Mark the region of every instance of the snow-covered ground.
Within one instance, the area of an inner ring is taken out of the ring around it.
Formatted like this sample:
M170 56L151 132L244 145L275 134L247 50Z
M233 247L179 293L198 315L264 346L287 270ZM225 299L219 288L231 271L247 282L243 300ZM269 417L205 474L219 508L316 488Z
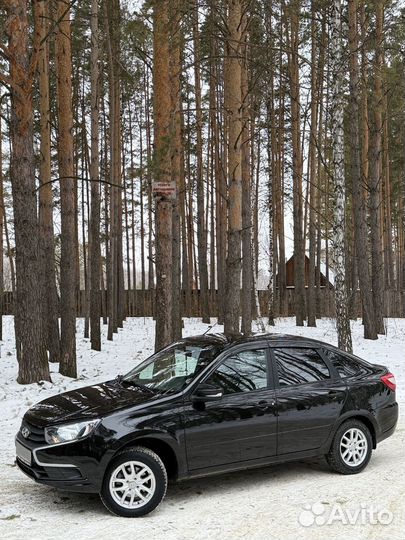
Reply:
M51 365L53 383L21 386L15 382L17 370L11 317L4 317L4 339L1 351L0 366L0 538L17 540L104 539L125 537L179 540L203 539L218 536L222 538L245 538L261 540L318 539L328 536L338 539L352 538L358 540L375 538L381 540L404 537L405 523L405 427L402 419L394 436L383 442L374 454L368 468L359 475L348 477L331 473L323 462L301 462L189 481L170 486L165 500L155 512L146 517L135 520L114 517L108 513L96 495L71 494L38 485L23 475L14 465L14 437L24 413L34 403L56 393L95 383L127 371L153 352L154 324L151 319L129 319L112 342L107 342L104 335L102 352L91 352L89 342L82 337L82 322L78 321L78 380L71 380L59 375L55 365ZM405 319L390 319L387 323L387 335L374 342L363 340L361 322L353 323L354 352L369 361L388 365L397 377L398 399L402 410L405 404ZM333 321L326 319L319 321L317 328L296 328L293 319L280 319L271 331L309 336L336 344L336 334ZM201 334L208 328L197 319L186 319L184 335ZM223 329L217 325L213 330L218 332Z

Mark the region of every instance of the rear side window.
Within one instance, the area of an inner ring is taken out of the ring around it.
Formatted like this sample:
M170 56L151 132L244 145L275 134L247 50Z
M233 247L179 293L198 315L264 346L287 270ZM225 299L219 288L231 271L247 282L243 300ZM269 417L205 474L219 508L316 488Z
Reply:
M279 348L274 350L279 382L280 387L310 383L330 378L330 373L328 367L315 349L301 348Z
M328 349L325 349L324 352L329 361L331 362L339 374L341 378L346 378L366 374L369 372L366 367L352 359L344 355Z

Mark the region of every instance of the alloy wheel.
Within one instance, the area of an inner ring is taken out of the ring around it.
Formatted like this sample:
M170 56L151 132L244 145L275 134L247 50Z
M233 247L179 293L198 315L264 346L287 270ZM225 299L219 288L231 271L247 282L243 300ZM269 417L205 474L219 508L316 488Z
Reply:
M109 482L109 490L114 501L123 508L130 509L134 509L139 508L147 504L152 498L155 492L156 486L156 478L151 468L144 463L137 461L129 461L119 465L112 473Z
M351 467L357 467L362 464L367 455L368 447L368 442L364 432L357 428L349 428L342 436L340 443L340 451L341 457L345 464Z

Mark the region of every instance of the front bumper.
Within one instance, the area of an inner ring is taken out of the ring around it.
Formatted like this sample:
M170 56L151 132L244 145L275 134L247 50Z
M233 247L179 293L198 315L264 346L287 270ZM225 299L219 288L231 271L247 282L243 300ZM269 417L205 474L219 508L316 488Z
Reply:
M96 493L100 491L105 468L103 458L98 455L93 442L88 439L53 445L46 445L25 440L19 431L16 437L17 442L31 452L31 458L30 463L16 456L16 464L22 472L32 479L39 483L69 491Z

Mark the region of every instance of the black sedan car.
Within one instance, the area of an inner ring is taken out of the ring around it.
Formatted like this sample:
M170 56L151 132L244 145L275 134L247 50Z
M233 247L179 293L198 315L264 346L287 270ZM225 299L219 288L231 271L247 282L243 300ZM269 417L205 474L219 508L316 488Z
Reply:
M142 516L155 509L165 496L168 478L175 480L325 455L332 470L345 474L358 473L365 468L376 445L395 431L398 415L394 375L384 366L369 363L323 342L286 335L262 335L249 338L228 339L222 335L204 335L181 340L156 353L126 375L107 382L64 393L42 401L26 413L16 439L16 463L23 472L38 482L66 490L99 493L106 507L113 513L128 517Z

